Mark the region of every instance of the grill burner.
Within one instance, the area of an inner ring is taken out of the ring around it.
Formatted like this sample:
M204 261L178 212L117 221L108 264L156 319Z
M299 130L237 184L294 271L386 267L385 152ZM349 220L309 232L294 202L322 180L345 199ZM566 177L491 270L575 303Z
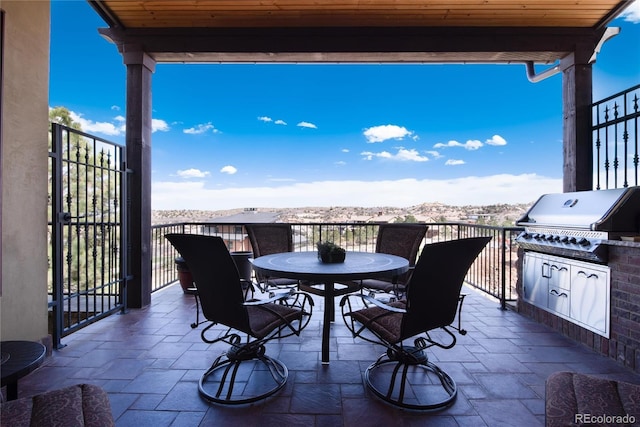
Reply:
M601 244L605 240L612 240L626 234L640 234L640 187L629 187L619 189L552 194L543 195L516 224L525 227L525 231L515 239L522 248L573 258L582 259L603 263L607 262L607 245Z

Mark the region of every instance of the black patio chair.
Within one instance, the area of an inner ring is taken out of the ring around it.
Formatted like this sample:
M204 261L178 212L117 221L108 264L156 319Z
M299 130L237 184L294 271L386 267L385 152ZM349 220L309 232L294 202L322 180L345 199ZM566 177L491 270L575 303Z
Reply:
M245 227L252 249L254 258L275 253L289 252L293 251L293 234L290 224L276 223L267 223L265 224L246 224ZM256 274L256 278L259 287L263 292L267 292L270 287L278 289L294 287L298 285L298 281L294 279L268 277Z
M207 320L200 321L200 308L198 291L193 282L193 277L189 271L189 267L182 256L176 258L176 263L178 266L179 275L180 275L180 271L189 273L179 279L183 288L184 294L194 296L196 308L196 320L189 325L194 329L203 323ZM253 298L255 291L253 283L250 279L242 278L240 278L243 289L244 300L245 299ZM238 261L232 252L232 258L239 271ZM182 280L190 282L183 285Z
M204 373L199 382L199 391L202 397L212 402L227 404L238 404L254 402L272 395L285 385L289 372L283 362L265 355L265 344L275 338L284 338L299 333L308 323L311 315L313 302L308 295L292 291L282 293L265 300L245 300L242 285L237 268L224 242L220 237L188 234L167 234L167 238L189 265L198 293L203 314L210 324L201 331L201 339L208 344L220 342L228 343L232 347L215 359L210 368ZM209 334L215 334L214 326L219 324L227 328L217 329L217 336L209 338Z
M460 314L459 297L462 284L471 265L491 238L486 236L435 243L425 246L406 287L406 299L386 304L367 295L359 294L347 295L340 302L345 323L354 336L386 347L387 351L365 370L365 380L368 387L374 394L389 403L404 408L422 410L437 410L448 406L455 400L457 393L456 383L447 373L429 360L425 350L433 346L450 350L457 342L452 329L464 334L460 327L451 326L456 316ZM410 338L414 340L412 345L403 343ZM367 308L353 309L364 304ZM360 299L357 305L355 299Z
M398 256L408 259L410 270L401 276L395 278L381 279L370 279L362 280L360 283L363 291L369 290L370 294L381 292L393 294L395 298L402 297L407 282L415 265L416 260L420 246L427 232L428 226L424 224L407 223L380 224L377 236L375 252L389 254Z

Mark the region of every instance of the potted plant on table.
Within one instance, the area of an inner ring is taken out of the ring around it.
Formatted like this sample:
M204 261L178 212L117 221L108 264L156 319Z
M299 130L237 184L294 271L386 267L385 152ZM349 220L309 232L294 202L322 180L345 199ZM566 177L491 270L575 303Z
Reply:
M332 242L317 242L318 258L324 263L340 263L344 262L346 255L346 250Z

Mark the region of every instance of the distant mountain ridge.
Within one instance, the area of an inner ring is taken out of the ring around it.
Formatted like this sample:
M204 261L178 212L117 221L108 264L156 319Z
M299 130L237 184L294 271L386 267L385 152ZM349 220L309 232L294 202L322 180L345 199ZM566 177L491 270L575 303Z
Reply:
M229 217L241 218L246 222L251 222L252 217L258 218L257 214L269 213L280 222L302 223L317 222L394 222L405 221L436 222L467 222L506 226L513 226L518 219L528 210L533 203L525 204L499 204L476 206L472 205L464 206L453 206L435 202L402 208L392 207L311 207L289 208L240 208L228 210L152 210L152 224L163 224L181 222L214 222Z

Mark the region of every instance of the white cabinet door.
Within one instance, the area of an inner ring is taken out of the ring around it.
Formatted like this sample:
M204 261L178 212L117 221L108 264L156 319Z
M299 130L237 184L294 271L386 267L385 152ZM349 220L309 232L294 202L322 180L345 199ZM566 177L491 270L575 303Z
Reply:
M572 266L571 277L571 296L570 317L578 323L591 330L609 336L610 299L609 267L600 267L587 264L576 264Z
M526 253L523 266L523 296L526 301L536 306L547 309L548 303L548 289L549 278L543 275L543 269L548 269L548 264L545 265L545 260L537 254L533 253Z

